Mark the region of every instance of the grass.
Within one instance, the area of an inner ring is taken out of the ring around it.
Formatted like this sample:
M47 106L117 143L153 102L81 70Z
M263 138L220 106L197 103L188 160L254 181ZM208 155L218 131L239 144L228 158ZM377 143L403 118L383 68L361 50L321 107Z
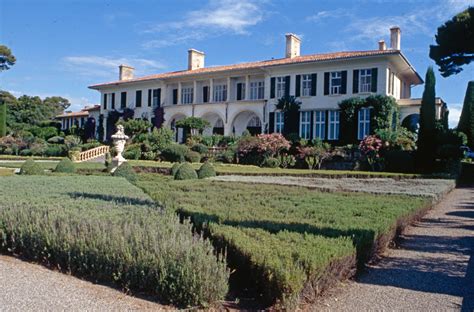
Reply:
M230 164L216 163L214 164L217 174L224 175L236 174L241 175L281 175L304 176L333 177L378 177L401 178L411 178L422 177L418 174L392 173L388 172L351 171L343 170L319 170L297 169L269 168L263 168L256 166L246 165ZM142 160L129 160L130 164L135 167L150 168L159 168L168 169L172 167L173 163L169 162L146 161ZM196 169L200 168L201 163L193 163L193 167Z
M14 171L12 169L4 168L0 168L0 177L7 176L9 176L14 175Z
M349 276L352 263L351 259L356 257L360 267L370 258L377 248L383 248L393 236L401 219L406 219L428 206L431 200L423 197L378 195L359 193L324 193L301 187L293 187L270 185L259 185L202 180L196 181L174 181L170 177L148 174L141 174L137 185L143 189L154 199L184 216L190 216L197 227L202 228L210 234L216 245L228 248L230 265L235 269L234 278L238 281L240 272L243 280L251 278L252 284L244 287L254 287L267 304L281 304L285 306L293 304L305 289L321 290L327 281L342 272L339 276Z
M82 163L75 163L75 167L79 170L98 170L105 169L105 165L103 163L91 162L84 162ZM20 168L24 162L24 161L7 162L3 161L3 163L0 159L0 167L9 168ZM43 162L37 161L38 164L45 170L54 170L59 162L60 161L48 162Z
M217 259L210 243L198 236L193 236L190 222L180 223L176 214L165 211L140 190L121 177L77 176L17 176L0 178L0 250L9 251L86 278L107 283L113 282L123 289L148 293L158 296L163 302L183 306L206 305L225 297L229 275L225 262Z

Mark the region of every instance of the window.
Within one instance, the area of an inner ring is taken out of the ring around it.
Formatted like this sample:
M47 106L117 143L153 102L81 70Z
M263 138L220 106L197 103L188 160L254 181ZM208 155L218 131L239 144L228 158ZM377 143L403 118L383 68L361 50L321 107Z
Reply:
M372 76L372 70L370 69L361 69L359 72L359 92L366 93L371 92Z
M328 139L331 140L338 140L339 138L339 124L340 112L338 111L329 111L329 120Z
M358 138L359 140L363 140L368 134L369 136L370 128L370 108L363 108L359 110L358 115Z
M107 95L106 92L103 96L103 109L106 110L107 108L107 99L108 101L107 96Z
M127 94L127 92L121 92L121 101L120 106L122 109L126 108Z
M114 110L115 110L115 93L111 93L110 96L111 94L111 109Z
M276 80L276 97L279 99L285 96L286 81L285 77L277 77Z
M217 102L221 102L226 101L227 97L227 85L215 85L214 88L214 101Z
M304 111L300 113L300 137L303 139L309 140L310 139L311 125L311 112L309 111Z
M326 111L315 111L315 124L314 122L315 128L315 133L314 137L323 140L325 139L326 125Z
M237 83L237 95L236 100L240 101L241 100L245 100L246 98L246 84L244 83Z
M153 92L152 99L152 103L153 107L159 107L161 103L160 102L161 93L161 89L154 89Z
M135 106L137 107L141 107L142 105L142 90L137 90L136 93L136 102Z
M284 123L284 119L283 117L284 113L282 112L275 112L275 127L274 132L278 133L282 133L283 131Z
M330 75L330 94L341 94L342 84L342 72L338 71L339 72L331 72Z
M311 94L311 88L312 82L311 75L309 74L304 74L306 75L302 75L302 96L310 96Z
M264 81L256 81L250 83L250 98L251 100L262 99L264 98Z
M187 87L181 89L181 103L184 104L189 104L193 103L193 87Z

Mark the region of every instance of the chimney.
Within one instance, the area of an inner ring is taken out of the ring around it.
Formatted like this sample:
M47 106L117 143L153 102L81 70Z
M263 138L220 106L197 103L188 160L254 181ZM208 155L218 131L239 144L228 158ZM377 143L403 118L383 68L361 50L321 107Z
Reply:
M390 29L391 36L390 37L391 41L390 48L394 50L400 50L400 46L401 32L400 28L397 26L395 26L391 28Z
M384 40L380 40L378 43L379 50L384 51L382 50L386 50L386 45Z
M132 79L134 78L134 68L130 66L122 64L122 65L119 66L119 81Z
M194 49L189 49L188 52L188 70L193 70L201 68L205 67L204 66L205 53Z
M300 51L301 39L297 36L295 34L289 33L285 35L286 37L286 53L285 57L288 58L293 58L299 56L300 56Z

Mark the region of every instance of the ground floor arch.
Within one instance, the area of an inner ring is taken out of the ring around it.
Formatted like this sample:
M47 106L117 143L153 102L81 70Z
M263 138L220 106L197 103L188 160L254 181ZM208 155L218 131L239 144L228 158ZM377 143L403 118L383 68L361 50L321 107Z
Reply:
M415 133L418 133L419 128L420 124L420 115L416 113L415 114L411 114L405 117L400 125Z
M213 112L209 112L202 115L201 118L209 122L211 126L205 129L204 128L203 135L210 135L215 134L224 135L224 123L223 118L217 113Z
M173 115L171 119L170 118L169 126L175 133L175 141L179 143L184 143L186 139L185 136L184 130L185 129L176 127L176 122L185 118L186 118L186 115L180 113Z
M260 117L255 112L249 111L244 111L237 114L233 120L231 128L232 134L239 136L247 129L252 135L262 134L262 121Z

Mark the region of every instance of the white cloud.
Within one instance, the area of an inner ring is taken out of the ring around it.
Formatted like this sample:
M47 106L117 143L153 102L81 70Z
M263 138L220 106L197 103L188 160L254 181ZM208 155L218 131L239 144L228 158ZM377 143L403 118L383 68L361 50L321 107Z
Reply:
M121 64L125 64L130 65L136 68L136 72L140 75L150 73L167 67L161 63L153 60L131 57L132 58L123 57L119 58L107 57L90 55L88 56L68 56L63 58L62 61L66 70L72 71L80 75L99 78L109 78L113 76L117 76L118 70L118 66Z
M163 23L148 25L140 32L147 34L160 34L160 39L153 39L145 42L142 46L145 48L155 48L181 44L204 39L208 37L220 35L226 33L241 35L245 35L250 33L249 29L264 20L264 11L261 5L267 1L260 1L242 0L238 1L232 0L212 0L208 5L201 9L189 12L185 14L182 20L175 22Z
M463 104L459 103L455 103L457 104L449 104L449 113L448 117L449 127L452 128L457 127L461 113Z
M324 11L319 11L316 13L307 17L306 16L306 21L313 22L320 22L324 20L331 19L335 19L343 17L351 16L352 14L351 12L346 9L334 9L336 10Z

